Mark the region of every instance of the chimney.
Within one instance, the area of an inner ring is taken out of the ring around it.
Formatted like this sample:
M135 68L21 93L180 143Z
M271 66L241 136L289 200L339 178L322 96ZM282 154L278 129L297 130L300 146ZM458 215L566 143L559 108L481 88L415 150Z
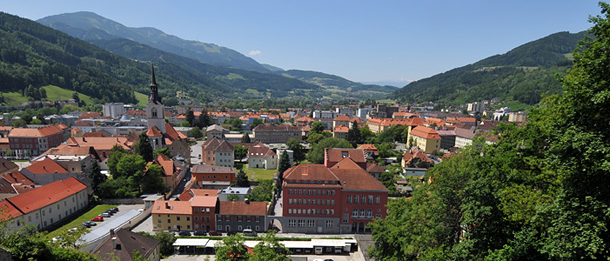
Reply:
M169 209L169 205L167 201L165 203L165 208L168 209Z
M250 203L248 199L247 199L243 202L247 205L251 204Z
M83 142L86 142L86 138L83 136L82 138Z

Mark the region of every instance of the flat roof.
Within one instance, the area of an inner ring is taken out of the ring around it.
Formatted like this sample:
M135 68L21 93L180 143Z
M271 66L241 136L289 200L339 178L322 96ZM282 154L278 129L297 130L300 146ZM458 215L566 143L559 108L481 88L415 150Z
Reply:
M207 246L210 240L209 239L199 238L177 238L175 242L174 241L173 246L200 246L204 247Z

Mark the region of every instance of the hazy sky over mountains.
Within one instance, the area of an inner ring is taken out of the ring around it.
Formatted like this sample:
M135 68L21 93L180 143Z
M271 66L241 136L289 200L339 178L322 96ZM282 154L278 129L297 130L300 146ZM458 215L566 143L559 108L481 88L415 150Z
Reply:
M142 0L128 1L106 0L102 1L62 0L51 1L13 0L4 0L0 6L1 11L34 20L52 15L82 11L90 11L129 27L153 27L185 39L217 44L240 52L260 62L286 69L314 70L341 76L353 81L366 82L412 81L423 78L474 62L492 55L504 53L520 45L560 31L580 32L592 26L588 21L589 15L600 15L598 1L585 0L527 1L518 0L508 1L422 1L412 0L365 1L289 0L240 1L176 1Z

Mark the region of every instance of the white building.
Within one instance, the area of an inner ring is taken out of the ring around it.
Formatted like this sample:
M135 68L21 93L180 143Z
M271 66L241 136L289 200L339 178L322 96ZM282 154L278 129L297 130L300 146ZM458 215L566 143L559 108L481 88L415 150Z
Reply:
M126 111L124 103L105 103L103 107L103 115L105 116L109 116L113 119L117 119L121 117Z

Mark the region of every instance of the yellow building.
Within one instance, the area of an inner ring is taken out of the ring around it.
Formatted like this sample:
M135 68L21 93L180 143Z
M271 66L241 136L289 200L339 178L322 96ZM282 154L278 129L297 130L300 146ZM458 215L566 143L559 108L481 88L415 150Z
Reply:
M437 131L431 128L426 127L422 126L418 126L409 131L408 141L409 143L412 139L415 145L426 153L432 153L440 149L440 144L441 138Z
M153 226L153 230L158 231L175 231L184 230L191 231L193 227L192 222L192 209L190 201L163 201L159 200L155 202L152 210Z

